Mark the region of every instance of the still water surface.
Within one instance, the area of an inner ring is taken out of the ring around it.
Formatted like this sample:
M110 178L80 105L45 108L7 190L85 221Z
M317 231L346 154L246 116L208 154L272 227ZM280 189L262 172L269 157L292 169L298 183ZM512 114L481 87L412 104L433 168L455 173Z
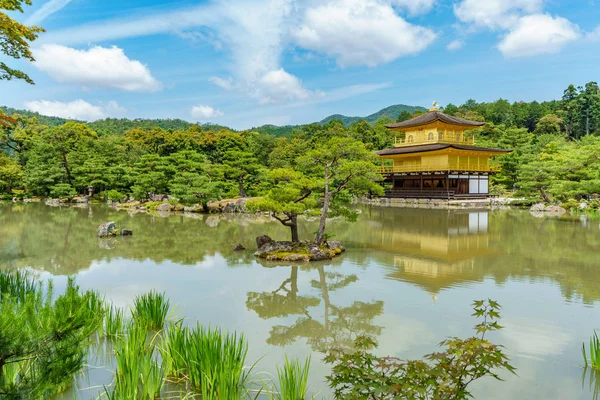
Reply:
M285 355L302 358L312 353L311 389L320 398L330 397L324 379L330 368L322 362L322 351L332 346L349 346L357 333L377 336L380 353L413 359L435 350L438 343L448 336L471 336L474 323L469 307L473 299L493 298L503 304L503 329L491 339L505 345L519 376L504 376L507 381L482 380L472 390L476 399L591 399L593 390L583 375L581 345L600 325L600 231L598 221L539 219L519 210L483 211L457 211L366 207L356 224L333 220L329 229L348 249L343 256L331 262L307 265L278 265L253 258L255 236L266 233L275 238L288 239L288 230L278 223L262 217L219 215L164 216L141 214L132 215L101 206L85 208L52 208L37 204L0 205L0 269L32 269L43 279L52 278L59 291L65 286L67 276L74 275L82 289L96 289L119 306L128 307L136 295L155 289L166 292L180 314L190 321L245 332L249 342L249 362L259 361L255 371L275 372L275 365L283 362ZM89 375L78 382L80 398L96 398L100 387L111 382L111 361L92 357ZM132 229L135 236L103 240L94 237L98 224L115 220L120 228ZM316 228L315 222L302 222L301 237L311 237ZM239 242L249 250L237 253L230 249Z

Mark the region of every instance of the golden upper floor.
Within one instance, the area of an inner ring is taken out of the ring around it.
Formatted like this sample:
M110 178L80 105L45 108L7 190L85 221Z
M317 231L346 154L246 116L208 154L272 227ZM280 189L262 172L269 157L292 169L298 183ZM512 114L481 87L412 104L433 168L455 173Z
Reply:
M387 125L390 130L403 134L402 137L395 136L395 147L413 146L416 145L441 143L452 144L475 145L474 137L464 131L482 126L484 122L471 121L445 114L434 108L428 112L404 122Z

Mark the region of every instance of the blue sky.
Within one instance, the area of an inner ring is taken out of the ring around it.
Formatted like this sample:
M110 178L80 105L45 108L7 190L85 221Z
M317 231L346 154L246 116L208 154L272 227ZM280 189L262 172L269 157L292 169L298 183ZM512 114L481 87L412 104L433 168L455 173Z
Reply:
M600 7L595 0L231 0L220 1L110 0L35 0L24 14L9 14L24 23L41 25L47 30L33 45L36 64L0 59L29 73L36 83L33 87L21 81L2 82L0 104L37 111L44 114L92 120L107 117L152 118L180 118L192 121L218 123L241 129L264 124L296 124L316 121L334 113L364 116L394 103L428 106L433 102L459 104L472 97L480 102L504 98L513 101L547 100L560 97L567 85L600 80Z

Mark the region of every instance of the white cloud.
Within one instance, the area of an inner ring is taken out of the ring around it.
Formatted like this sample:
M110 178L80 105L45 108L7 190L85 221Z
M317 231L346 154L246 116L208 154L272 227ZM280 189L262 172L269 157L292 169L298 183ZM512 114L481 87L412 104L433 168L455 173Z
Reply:
M397 14L389 3L377 0L335 0L326 4L306 9L301 25L292 30L292 36L298 45L305 48L327 54L335 58L340 66L361 65L373 66L391 61L399 57L417 53L423 50L435 40L436 34L430 29L408 23Z
M206 120L216 118L224 115L223 112L210 106L206 105L199 105L192 107L190 116L196 120Z
M567 44L580 38L580 32L578 26L572 23L566 19L545 14L535 14L522 17L513 28L502 40L498 46L499 50L507 57L516 57L529 56L541 54L550 54L558 52Z
M262 103L280 103L288 101L301 100L306 100L313 95L303 87L301 81L296 77L288 73L282 68L266 73L258 82L255 93Z
M514 25L522 15L533 13L541 11L544 0L463 0L459 3L454 5L454 13L460 21L480 27L487 27L493 29L501 28L506 29Z
M591 41L594 42L600 42L600 25L599 25L592 31L587 33L586 35L586 39Z
M139 61L128 59L123 50L115 46L108 48L97 46L92 47L87 50L80 50L56 44L45 44L38 48L34 49L34 55L36 59L35 66L39 69L47 73L59 82L80 84L85 87L100 87L121 89L127 91L148 92L160 90L161 84L151 74L148 68Z
M80 99L69 102L51 101L43 100L25 102L26 109L45 115L79 120L92 121L113 116L119 116L126 112L126 109L122 107L115 101L109 101L106 105L96 106Z
M397 7L405 9L412 15L416 15L425 14L429 12L433 7L436 1L437 0L391 0L392 4Z
M327 6L318 1L282 0L226 0L178 10L161 12L140 17L121 18L83 25L49 33L39 39L44 43L73 44L84 44L163 33L170 33L183 36L197 28L208 27L210 36L222 44L224 50L230 53L231 61L229 65L232 78L213 77L208 79L214 84L227 90L239 90L264 103L292 101L307 101L321 98L320 91L305 89L299 78L282 69L281 58L283 50L290 40L290 26L296 26L304 18L304 27L311 28L306 23L317 22L315 33L325 36L323 45L309 41L309 45L329 55L331 43L336 46L332 53L342 65L365 64L374 65L420 51L434 40L435 34L432 30L410 24L396 14L395 9L405 9L410 13L417 13L431 8L435 0L332 0ZM323 8L333 13L341 10L344 14L331 21L306 19L312 15L318 14ZM334 23L342 24L339 29L322 27ZM334 29L335 35L329 38L329 29ZM65 80L73 74L60 74ZM278 93L274 87L284 91Z
M209 82L210 82L219 87L225 90L229 91L233 89L234 89L234 83L232 78L230 77L226 79L225 79L215 76L209 78Z
M59 11L71 2L71 0L49 0L41 7L32 14L25 22L26 25L34 25L39 24L51 15Z
M457 39L455 40L454 40L447 45L447 49L451 51L456 51L460 49L465 45L464 41Z

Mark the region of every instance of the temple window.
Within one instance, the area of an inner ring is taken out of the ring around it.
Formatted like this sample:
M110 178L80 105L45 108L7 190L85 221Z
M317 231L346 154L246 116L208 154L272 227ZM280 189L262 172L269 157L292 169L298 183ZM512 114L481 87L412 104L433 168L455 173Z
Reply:
M434 139L434 135L433 132L430 132L428 135L428 140L430 140L430 141Z
M443 140L444 138L444 134L443 133L439 133L439 140Z
M407 139L407 143L408 141L409 143L414 141L414 139L413 135L409 135Z

